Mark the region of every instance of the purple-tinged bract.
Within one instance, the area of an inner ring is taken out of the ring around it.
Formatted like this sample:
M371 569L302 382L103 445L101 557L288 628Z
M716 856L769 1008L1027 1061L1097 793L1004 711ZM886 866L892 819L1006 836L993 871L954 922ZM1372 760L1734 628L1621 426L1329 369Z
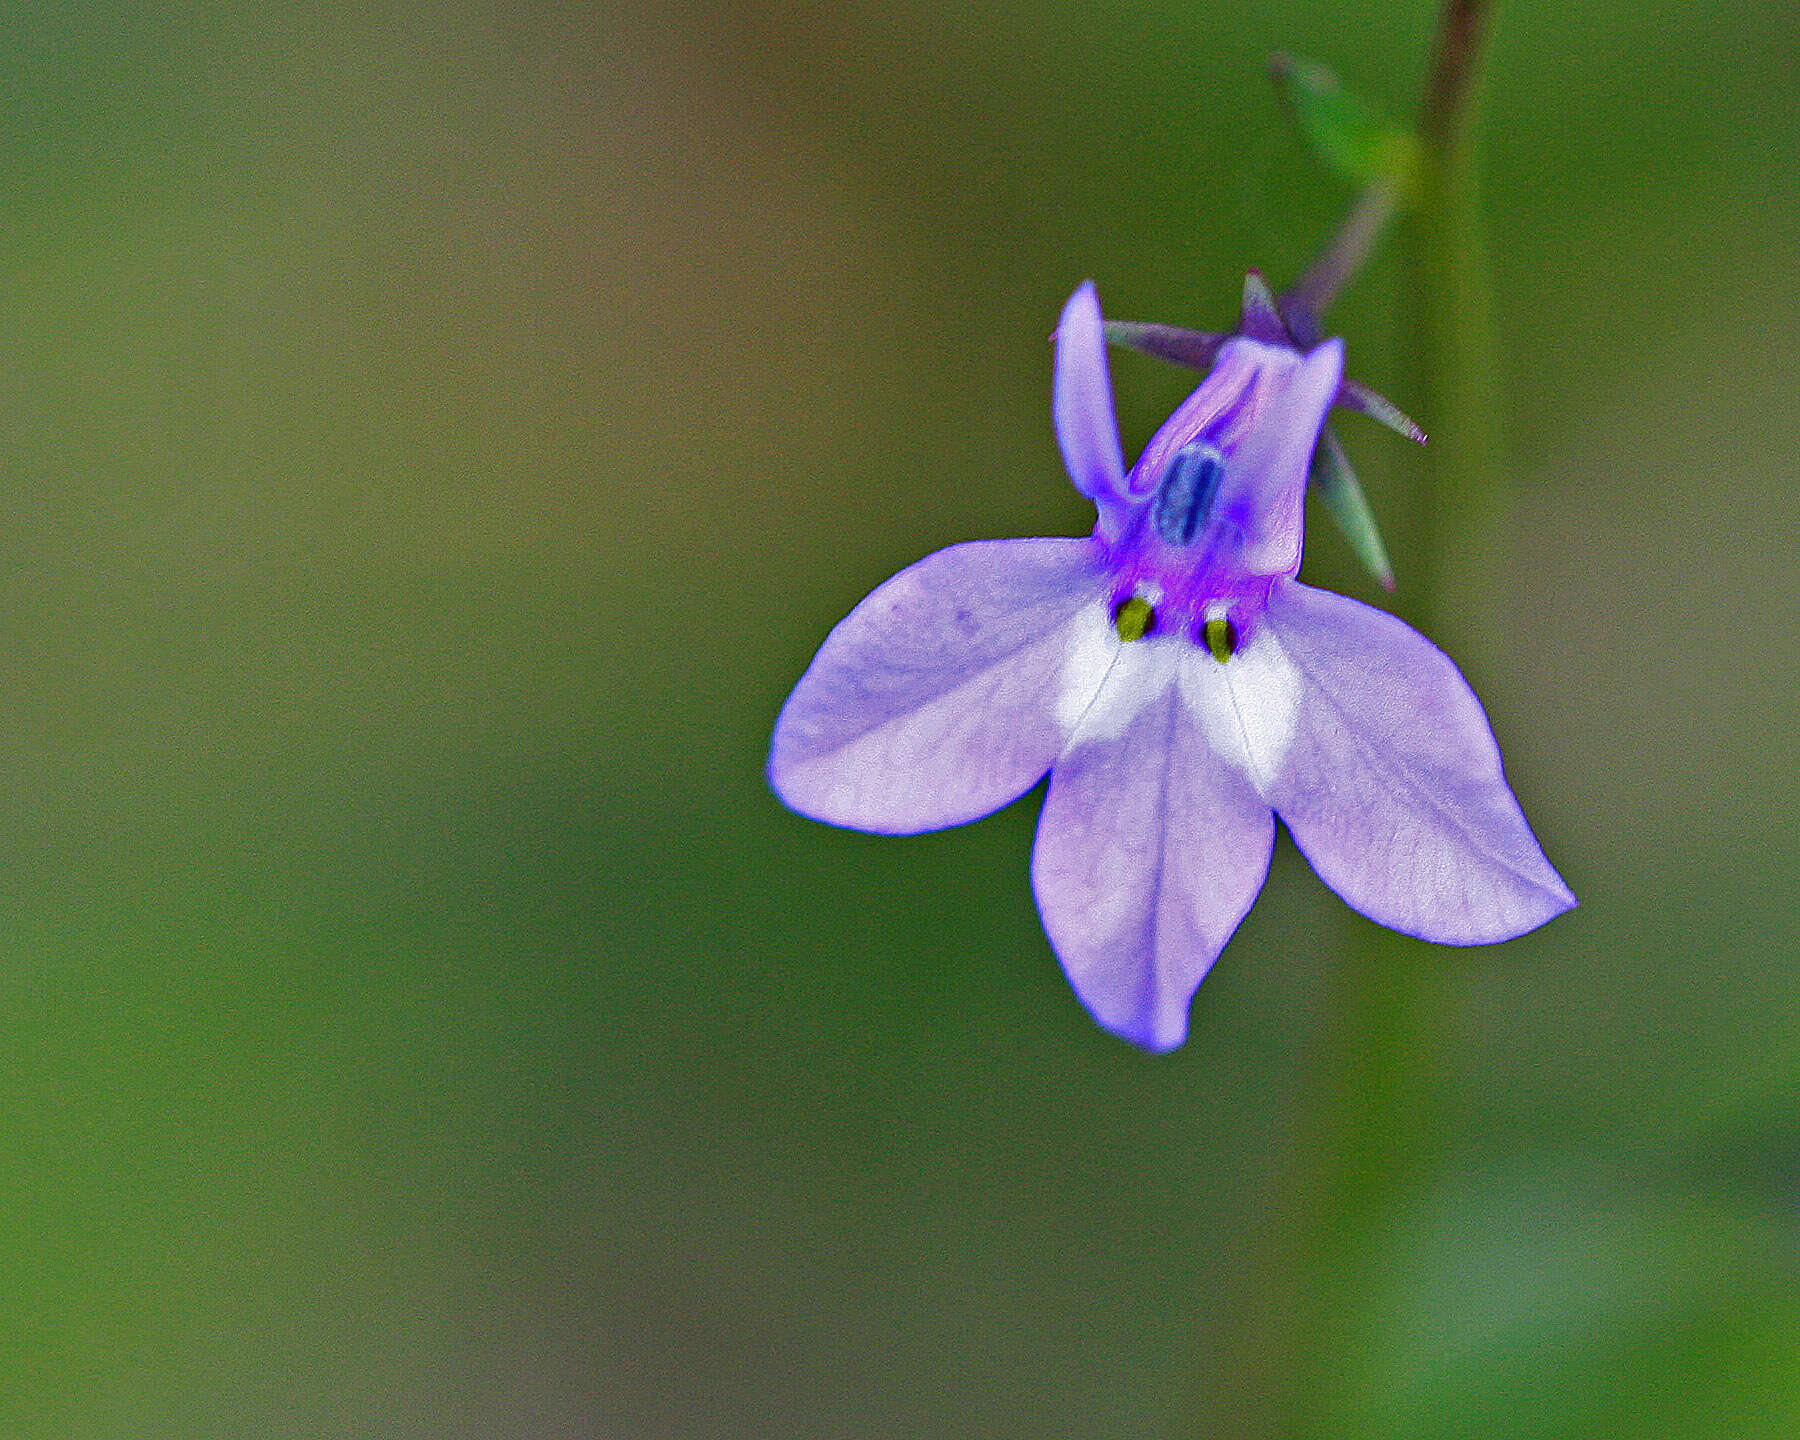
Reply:
M1539 848L1510 790L1480 703L1445 654L1390 614L1297 582L1310 456L1342 380L1342 343L1331 339L1305 352L1256 323L1221 341L1209 374L1126 469L1115 427L1100 305L1090 283L1067 302L1057 334L1052 411L1070 477L1099 510L1090 538L975 541L932 554L879 587L833 630L785 706L775 731L769 777L780 798L800 813L838 825L898 835L965 823L1007 804L1051 772L1033 857L1033 884L1046 931L1077 993L1103 1027L1153 1051L1181 1044L1192 995L1263 885L1278 814L1323 880L1352 906L1385 925L1437 943L1481 944L1517 937L1576 903Z

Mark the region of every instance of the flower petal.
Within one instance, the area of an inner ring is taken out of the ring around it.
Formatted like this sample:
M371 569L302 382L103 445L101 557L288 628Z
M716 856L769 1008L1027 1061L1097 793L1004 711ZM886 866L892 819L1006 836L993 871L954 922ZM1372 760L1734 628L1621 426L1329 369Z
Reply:
M1289 373L1298 366L1291 352L1233 337L1225 341L1210 372L1157 430L1143 448L1128 477L1128 487L1134 496L1144 497L1155 493L1170 462L1178 452L1204 432L1213 431L1234 414L1249 414L1260 392L1273 388L1285 388Z
M1290 576L1297 572L1301 560L1304 490L1312 456L1343 371L1343 342L1332 338L1311 350L1235 452L1217 503L1220 513L1242 516L1244 544L1240 562L1248 573Z
M768 774L775 791L793 810L830 823L888 833L914 833L967 822L1011 802L1040 779L1065 742L1057 712L1069 624L1076 613L1106 590L1095 542L1090 538L984 541L951 546L903 570L867 597L832 631L785 705L775 731Z
M1104 694L1095 708L1132 715L1123 727L1082 728L1056 763L1033 850L1033 883L1045 929L1079 998L1104 1028L1154 1052L1173 1049L1185 1039L1191 997L1261 889L1273 843L1273 816L1239 772L1212 753L1166 667L1152 667L1143 674L1163 673L1162 691L1142 705L1109 705ZM1179 663L1218 663L1178 640L1140 644L1180 646L1189 652ZM1116 670L1107 687L1121 683Z
M1479 702L1448 657L1394 616L1338 595L1291 582L1273 591L1259 631L1272 636L1302 679L1293 733L1275 773L1261 782L1265 793L1322 879L1353 907L1384 925L1437 943L1489 944L1527 932L1574 905L1576 900L1544 856L1505 780L1498 750Z
M1105 353L1105 329L1095 286L1085 281L1065 305L1056 334L1053 388L1053 419L1064 462L1077 489L1097 503L1102 534L1114 541L1124 534L1131 511Z

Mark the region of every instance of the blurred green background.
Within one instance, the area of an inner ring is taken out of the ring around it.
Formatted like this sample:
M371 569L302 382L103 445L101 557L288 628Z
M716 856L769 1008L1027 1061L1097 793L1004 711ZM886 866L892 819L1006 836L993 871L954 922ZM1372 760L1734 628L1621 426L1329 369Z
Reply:
M892 570L956 539L1086 531L1049 432L1047 338L1063 297L1091 276L1115 315L1225 325L1247 265L1290 281L1348 198L1301 150L1267 86L1270 49L1315 55L1397 113L1413 107L1433 17L1428 0L623 4L9 6L0 19L0 478L7 515L0 597L0 1434L23 1437L1175 1437L1201 1433L1283 1154L1332 956L1357 927L1283 839L1267 890L1199 995L1187 1048L1153 1060L1105 1036L1079 1010L1039 930L1025 873L1037 797L970 829L899 841L828 830L782 812L760 772L775 710L831 623ZM1475 672L1527 812L1584 906L1526 940L1443 958L1434 1032L1449 1077L1443 1171L1397 1231L1343 1374L1345 1436L1773 1436L1800 1432L1800 573L1800 12L1787 0L1502 0L1486 109L1487 193L1514 489L1500 619ZM1338 310L1355 374L1412 406L1402 269L1388 252ZM1406 578L1411 457L1354 417L1341 425ZM1182 393L1181 375L1126 357L1114 365L1128 449ZM1376 600L1330 527L1313 520L1308 578Z

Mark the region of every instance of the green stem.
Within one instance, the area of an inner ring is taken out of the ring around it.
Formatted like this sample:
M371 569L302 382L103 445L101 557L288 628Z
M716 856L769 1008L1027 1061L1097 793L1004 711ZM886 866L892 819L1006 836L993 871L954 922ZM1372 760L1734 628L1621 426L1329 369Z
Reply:
M1318 1435L1352 1432L1373 1376L1358 1376L1334 1358L1368 1353L1362 1329L1372 1292L1407 1214L1434 1180L1453 1135L1445 1111L1449 966L1437 950L1353 917L1333 1007L1335 1027L1324 1043L1318 1162L1306 1251L1320 1281L1311 1310L1309 1428ZM1483 45L1492 8L1487 0L1447 0L1419 119L1424 169L1410 242L1422 403L1433 433L1419 495L1421 542L1405 584L1415 616L1435 640L1466 660L1490 607L1482 561L1498 517L1500 424L1488 272L1474 159L1474 127Z
M1271 1202L1271 1220L1250 1261L1250 1311L1206 1432L1243 1440L1333 1440L1361 1432L1369 1377L1355 1368L1369 1352L1368 1306L1396 1231L1442 1162L1446 1139L1443 1074L1447 971L1440 951L1348 915L1349 935L1323 1011L1328 1018L1286 1172ZM1490 0L1446 0L1419 120L1424 165L1410 246L1425 413L1432 433L1419 500L1422 542L1401 579L1409 610L1437 641L1463 659L1489 606L1480 560L1500 515L1497 397L1486 264L1472 156L1472 123ZM1382 202L1365 195L1297 289L1321 312L1362 261L1387 218Z
M1479 661L1478 646L1493 612L1486 562L1503 510L1502 433L1489 274L1474 156L1474 111L1479 89L1476 65L1491 6L1483 0L1454 0L1448 7L1445 35L1429 84L1421 128L1426 157L1421 205L1409 248L1418 308L1417 348L1424 408L1432 416L1432 438L1419 497L1421 532L1420 616L1436 640L1469 666Z

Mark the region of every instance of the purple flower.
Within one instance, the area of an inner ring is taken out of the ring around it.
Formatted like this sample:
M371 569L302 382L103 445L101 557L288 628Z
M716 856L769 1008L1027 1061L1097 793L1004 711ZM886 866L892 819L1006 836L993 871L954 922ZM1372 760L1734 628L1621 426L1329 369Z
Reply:
M1099 300L1090 282L1067 302L1057 334L1053 418L1072 481L1099 509L1091 537L974 541L938 551L882 584L832 630L777 722L769 771L776 793L797 812L837 825L902 835L969 822L1012 801L1052 772L1033 851L1033 884L1045 929L1078 995L1103 1027L1153 1051L1181 1044L1191 997L1264 883L1278 814L1321 878L1353 907L1384 925L1435 942L1478 945L1519 936L1576 903L1539 848L1504 778L1499 754L1479 702L1444 653L1390 614L1298 582L1307 466L1342 377L1342 342L1331 339L1308 352L1242 332L1221 342L1210 372L1126 470L1114 420Z

